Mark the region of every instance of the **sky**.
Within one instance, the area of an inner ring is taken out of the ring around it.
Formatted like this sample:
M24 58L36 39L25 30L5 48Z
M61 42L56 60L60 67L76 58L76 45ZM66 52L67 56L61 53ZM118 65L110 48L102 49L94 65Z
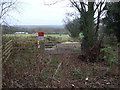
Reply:
M63 20L65 20L67 15L66 14L66 13L71 12L75 12L75 9L68 7L67 6L69 2L68 0L63 1L61 0L62 2L57 3L53 5L46 5L44 4L49 4L54 2L55 1L61 1L59 0L16 0L19 2L16 5L17 10L14 10L16 9L10 11L9 13L9 17L6 18L6 22L10 25L62 25L64 24Z
M18 0L18 4L16 5L17 9L17 10L18 11L14 10L9 13L11 17L7 18L7 22L11 25L62 25L64 24L63 19L65 19L67 11L68 12L74 11L74 10L69 8L68 6L67 8L68 3L67 1L63 1L55 4L53 5L46 5L44 4L49 4L53 2L54 1L56 0Z

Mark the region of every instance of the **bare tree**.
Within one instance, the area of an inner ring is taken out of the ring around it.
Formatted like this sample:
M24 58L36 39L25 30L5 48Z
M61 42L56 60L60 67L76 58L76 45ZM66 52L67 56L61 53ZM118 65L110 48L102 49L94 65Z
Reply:
M94 46L97 40L98 34L97 36L99 27L101 17L103 16L104 13L105 15L106 3L107 0L69 0L70 4L70 7L75 8L75 9L79 14L81 16L79 16L82 20L83 18L84 29L83 33L85 37L85 39L84 37L85 42L83 46L86 48L84 49L88 49L88 48L93 46L93 44ZM54 0L55 3L49 4L52 5L62 0L56 1Z
M108 0L69 0L70 4L70 7L74 8L79 14L80 19L82 19L83 23L83 28L84 28L83 32L84 36L83 41L81 47L82 45L82 51L85 52L89 50L96 45L97 42L96 42L98 39L98 31L101 17L102 17L105 12L106 6L106 1Z
M0 23L3 24L1 23L6 23L5 20L6 17L9 16L9 12L14 9L16 9L15 3L16 5L17 1L18 0L1 0L0 3Z
M71 4L71 7L75 8L79 14L81 19L82 19L83 23L83 28L84 28L83 32L84 36L81 47L83 53L84 52L86 53L90 51L91 53L86 54L86 60L93 61L93 60L97 60L99 56L100 50L100 45L101 41L99 44L97 43L98 39L98 32L99 28L100 20L102 17L104 13L105 15L106 5L106 0L92 0L90 3L90 0L69 0ZM94 54L94 50L92 49L96 49L96 55ZM93 50L93 54L92 52L91 50Z

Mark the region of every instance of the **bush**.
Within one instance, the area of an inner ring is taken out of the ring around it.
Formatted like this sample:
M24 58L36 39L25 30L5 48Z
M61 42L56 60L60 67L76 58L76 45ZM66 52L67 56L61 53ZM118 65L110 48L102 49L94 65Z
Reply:
M112 45L116 45L117 43L117 39L115 35L111 34L112 35L106 35L104 38L104 44Z
M117 51L115 47L107 46L105 46L105 47L101 49L101 54L102 52L101 57L101 59L105 60L108 64L111 68L114 63L118 63L117 56Z
M84 61L95 62L99 60L100 53L101 47L101 41L97 41L96 45L95 45L92 47L81 53L78 57L80 59Z
M60 38L52 37L53 36L49 36L45 38L45 43L61 43L62 41Z

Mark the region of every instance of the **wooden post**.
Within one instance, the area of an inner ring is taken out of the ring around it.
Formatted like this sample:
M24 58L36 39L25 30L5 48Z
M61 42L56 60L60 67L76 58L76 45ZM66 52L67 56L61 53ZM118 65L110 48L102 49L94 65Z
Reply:
M44 51L45 47L44 49L44 41L40 41L40 45L41 49L40 47L41 51Z
M0 47L1 45L0 52L0 89L2 89L2 28L1 19L0 21Z

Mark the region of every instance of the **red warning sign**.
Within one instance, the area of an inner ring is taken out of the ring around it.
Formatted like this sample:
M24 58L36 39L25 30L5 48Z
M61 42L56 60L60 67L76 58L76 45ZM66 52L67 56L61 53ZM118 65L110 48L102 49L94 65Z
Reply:
M38 32L38 36L43 37L44 36L44 32Z

